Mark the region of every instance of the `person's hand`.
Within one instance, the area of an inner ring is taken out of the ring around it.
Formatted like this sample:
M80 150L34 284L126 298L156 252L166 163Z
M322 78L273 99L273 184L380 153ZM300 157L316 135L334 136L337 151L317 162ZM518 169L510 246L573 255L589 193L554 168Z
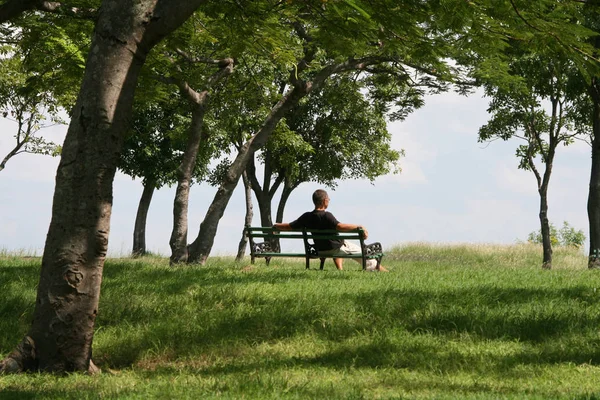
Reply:
M358 226L358 228L363 230L364 239L366 240L368 237L368 232L366 228L362 226Z

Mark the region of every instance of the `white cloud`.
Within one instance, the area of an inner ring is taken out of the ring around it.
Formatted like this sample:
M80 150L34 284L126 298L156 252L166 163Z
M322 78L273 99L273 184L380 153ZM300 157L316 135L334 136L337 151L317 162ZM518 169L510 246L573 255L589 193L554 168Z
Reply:
M517 168L516 163L512 165L503 163L497 167L495 174L496 180L499 187L517 194L522 194L528 196L537 195L537 184L533 172L520 169Z
M405 185L420 184L427 184L429 181L421 167L418 163L410 161L401 161L401 165L402 171L397 174L390 174L377 178L375 182L376 186L380 185L395 184Z

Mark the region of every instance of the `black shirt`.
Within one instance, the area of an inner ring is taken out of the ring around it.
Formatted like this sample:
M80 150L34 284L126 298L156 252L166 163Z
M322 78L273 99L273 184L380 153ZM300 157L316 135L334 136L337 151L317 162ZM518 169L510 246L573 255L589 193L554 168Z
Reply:
M330 212L319 210L313 210L315 211L303 213L297 220L290 223L291 229L304 229L302 228L312 229L335 230L339 222ZM315 245L319 251L338 249L342 246L342 240L321 240L315 239Z

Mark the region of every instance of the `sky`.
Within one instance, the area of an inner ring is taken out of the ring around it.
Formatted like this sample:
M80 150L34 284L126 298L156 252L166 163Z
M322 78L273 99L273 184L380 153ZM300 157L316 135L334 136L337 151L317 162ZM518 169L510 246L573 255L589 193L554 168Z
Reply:
M526 240L529 233L539 229L539 197L533 172L519 170L515 152L519 140L477 143L477 131L490 118L486 111L488 100L476 93L468 97L450 93L427 97L425 105L402 121L389 124L393 147L406 151L401 161L401 174L382 176L372 183L366 180L341 181L334 191L327 189L331 200L329 209L340 222L363 224L369 231L370 241L380 241L385 248L416 242L443 244L465 243L478 244L510 244ZM55 175L59 160L48 156L22 154L11 159L0 173L0 251L18 252L41 255L50 220ZM572 145L558 149L549 189L549 219L559 228L565 220L588 235L586 207L591 158L591 150L588 144L578 141ZM114 194L109 245L109 257L127 256L131 251L134 221L142 189L141 182L117 172L114 184ZM146 231L147 250L167 256L171 254L168 243L172 227L172 209L175 186L163 188L155 192L149 212ZM243 227L245 208L243 188L240 182L219 225L212 256L236 254ZM191 188L189 214L189 243L196 238L201 221L217 189L202 183ZM312 209L311 194L321 186L307 182L294 191L287 204L284 220L289 221ZM4 157L14 145L15 124L0 118L0 157ZM67 126L56 126L42 130L43 137L62 143ZM258 208L255 201L254 225L259 225Z

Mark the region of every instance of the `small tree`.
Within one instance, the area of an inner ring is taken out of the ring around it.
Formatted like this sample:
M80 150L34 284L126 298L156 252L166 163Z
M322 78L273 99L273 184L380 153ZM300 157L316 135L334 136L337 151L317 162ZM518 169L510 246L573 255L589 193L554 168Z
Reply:
M581 248L586 240L586 236L582 230L577 230L564 220L562 228L558 229L551 222L549 225L550 239L553 246L559 245L560 246L569 246L577 248ZM543 243L541 230L529 232L527 242L535 244L541 244Z
M540 200L539 211L543 249L543 268L552 269L552 244L550 226L548 216L548 190L555 157L558 146L571 144L577 132L573 123L577 112L574 104L578 93L572 91L572 78L574 74L575 66L569 59L556 55L533 52L517 43L506 51L514 60L510 64L510 78L485 80L486 94L492 98L488 111L491 115L490 121L479 129L479 141L506 140L516 137L525 143L517 147L516 155L519 159L519 168L532 172L535 177Z

